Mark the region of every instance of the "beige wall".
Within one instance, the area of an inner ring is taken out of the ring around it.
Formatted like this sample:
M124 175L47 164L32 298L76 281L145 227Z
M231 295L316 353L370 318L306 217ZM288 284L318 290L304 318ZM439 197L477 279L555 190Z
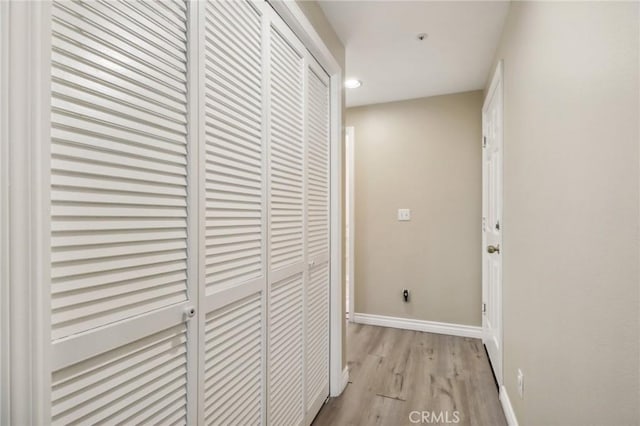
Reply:
M344 71L345 65L345 50L344 46L327 19L317 1L311 0L296 0L296 2L300 8L324 42L335 58Z
M333 29L317 2L312 0L295 0L300 8L328 48L340 66L344 75L345 63L345 49L343 44ZM342 342L343 349L342 354L342 362L343 366L347 366L347 348L346 329L343 329ZM342 100L342 127L344 136L344 111L345 109L343 88L340 95ZM341 147L342 163L344 166L344 146ZM346 283L343 278L342 288L344 295ZM345 219L343 210L342 220L343 228ZM345 312L344 297L343 302L342 311ZM346 253L344 243L343 239L343 253ZM343 271L345 266L344 257L343 258ZM344 191L341 196L344 200ZM343 183L340 188L345 188ZM342 175L344 178L344 167Z
M507 390L521 425L639 425L639 236L639 79L638 3L514 2L511 9L496 59L504 59L505 102L504 177L504 374ZM519 399L516 386L516 369L523 369L525 380L525 399Z
M352 108L347 110L347 125L355 127L355 312L470 325L481 325L481 285L481 123L482 91L464 93ZM397 222L397 208L411 208L411 222ZM404 303L401 296L403 287L411 290L410 303Z

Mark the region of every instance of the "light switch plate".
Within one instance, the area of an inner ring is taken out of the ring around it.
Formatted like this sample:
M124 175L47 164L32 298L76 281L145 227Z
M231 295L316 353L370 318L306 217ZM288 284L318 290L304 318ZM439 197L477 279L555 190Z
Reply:
M410 221L411 217L411 214L410 209L398 209L398 221Z

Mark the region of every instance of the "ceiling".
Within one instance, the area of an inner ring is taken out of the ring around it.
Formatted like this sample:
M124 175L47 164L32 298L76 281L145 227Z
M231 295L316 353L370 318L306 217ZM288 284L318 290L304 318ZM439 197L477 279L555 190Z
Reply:
M510 4L506 1L377 1L321 0L320 5L346 48L346 78L358 78L363 84L359 89L347 89L346 94L347 107L482 89L486 82ZM417 39L418 33L428 33L427 38L422 42Z

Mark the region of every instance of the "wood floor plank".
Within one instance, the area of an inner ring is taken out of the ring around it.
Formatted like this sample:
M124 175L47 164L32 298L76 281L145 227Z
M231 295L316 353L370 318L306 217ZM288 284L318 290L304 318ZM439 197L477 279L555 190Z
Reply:
M399 426L419 424L414 421L423 419L422 424L455 424L469 426L506 426L506 421L499 402L497 389L481 340L349 323L348 329L348 363L350 370L350 381L342 395L337 398L330 398L314 421L313 426ZM428 414L429 421L425 420L423 412ZM457 417L458 423L452 423Z

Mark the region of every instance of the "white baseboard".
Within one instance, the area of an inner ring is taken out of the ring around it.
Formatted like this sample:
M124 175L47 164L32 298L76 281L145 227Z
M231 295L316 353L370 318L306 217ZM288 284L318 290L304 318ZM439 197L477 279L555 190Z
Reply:
M349 367L347 366L344 367L342 374L341 393L343 392L347 385L349 381L350 376L349 371Z
M510 426L519 426L515 413L512 406L505 386L504 385L500 387L499 396L500 401L508 424Z
M478 326L473 326L457 324L403 318L369 314L357 313L353 313L353 321L356 323L418 331L482 339L482 328Z

